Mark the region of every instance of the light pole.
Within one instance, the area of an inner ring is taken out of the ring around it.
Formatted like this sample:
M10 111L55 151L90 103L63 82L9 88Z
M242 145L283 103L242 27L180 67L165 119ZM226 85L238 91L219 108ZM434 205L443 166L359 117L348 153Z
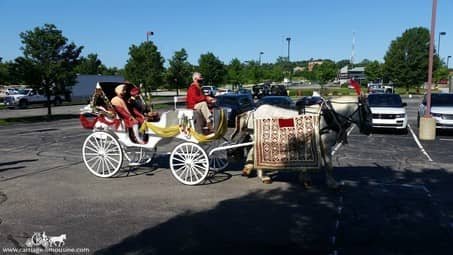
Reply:
M442 34L442 36L446 35L446 32L439 32L438 39L438 45L437 54L440 59L440 39Z
M447 64L447 71L449 68L449 60L451 57L452 56L448 56L447 59L446 66Z
M261 65L261 55L265 54L263 53L265 52L260 52L259 55L259 65Z
M292 38L288 37L286 39L288 43L288 57L287 58L289 63L290 61L290 43L291 39Z
M291 82L292 77L291 77L292 75L290 61L290 43L291 39L292 38L288 37L286 39L288 43L288 58L287 56L289 71L289 79Z
M434 44L435 28L437 9L437 0L433 0L432 7L431 25L430 34L429 56L428 75L428 79L426 91L426 104L424 116L420 118L419 125L419 138L422 140L435 140L436 132L436 121L431 115L431 91L432 81L434 50Z
M149 43L149 36L155 35L154 34L154 32L150 31L146 32L147 43L148 41Z

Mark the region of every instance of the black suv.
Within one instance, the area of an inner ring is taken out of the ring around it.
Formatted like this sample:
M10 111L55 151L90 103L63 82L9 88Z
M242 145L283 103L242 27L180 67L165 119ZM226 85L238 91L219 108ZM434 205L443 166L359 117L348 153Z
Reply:
M244 112L249 111L254 109L255 107L253 100L249 94L244 94L229 93L221 95L216 97L216 106L226 108L228 113L228 127L234 127L235 121L236 116Z

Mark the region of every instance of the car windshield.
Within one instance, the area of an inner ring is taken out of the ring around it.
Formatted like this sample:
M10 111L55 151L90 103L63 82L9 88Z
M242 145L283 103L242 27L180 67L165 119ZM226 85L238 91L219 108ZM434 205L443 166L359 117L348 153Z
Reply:
M431 104L433 106L453 106L453 94L432 94L431 99L432 97Z
M400 96L395 94L383 94L381 95L369 95L368 98L368 103L370 107L402 107L402 101Z

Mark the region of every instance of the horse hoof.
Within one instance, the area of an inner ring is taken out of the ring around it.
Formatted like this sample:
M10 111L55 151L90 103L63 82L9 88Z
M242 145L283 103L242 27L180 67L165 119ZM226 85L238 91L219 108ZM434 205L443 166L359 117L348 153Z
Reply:
M242 170L242 171L241 175L246 177L250 177L251 175L251 173L253 169L253 165L246 165Z
M264 184L271 184L272 183L272 179L269 177L265 178L263 178L262 181Z
M303 184L304 188L307 189L307 190L312 188L312 184L311 181L304 181Z

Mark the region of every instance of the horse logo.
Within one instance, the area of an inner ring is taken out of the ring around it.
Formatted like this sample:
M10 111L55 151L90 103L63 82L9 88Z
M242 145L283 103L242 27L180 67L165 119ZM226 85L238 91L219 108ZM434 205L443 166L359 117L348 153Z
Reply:
M63 234L59 236L49 237L50 247L52 247L56 246L57 247L61 247L65 245L65 241L63 241L67 239L66 234Z
M63 234L59 236L47 236L45 232L39 233L41 232L34 232L34 233L31 238L28 238L25 243L26 248L27 247L41 247L45 248L54 247L61 247L65 245L65 241L67 238L66 234Z

